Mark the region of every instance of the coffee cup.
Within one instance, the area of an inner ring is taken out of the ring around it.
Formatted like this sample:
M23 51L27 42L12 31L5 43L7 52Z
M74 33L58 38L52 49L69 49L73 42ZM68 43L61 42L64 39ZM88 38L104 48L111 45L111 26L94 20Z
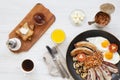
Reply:
M34 67L34 62L30 59L25 59L21 64L22 71L26 73L29 73L33 71Z

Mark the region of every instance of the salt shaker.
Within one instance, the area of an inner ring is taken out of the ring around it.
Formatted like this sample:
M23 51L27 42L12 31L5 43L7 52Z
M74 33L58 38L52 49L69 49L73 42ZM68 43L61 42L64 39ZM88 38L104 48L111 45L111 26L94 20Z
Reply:
M19 50L21 46L21 42L20 39L16 38L12 38L7 41L7 45L10 50L15 51Z

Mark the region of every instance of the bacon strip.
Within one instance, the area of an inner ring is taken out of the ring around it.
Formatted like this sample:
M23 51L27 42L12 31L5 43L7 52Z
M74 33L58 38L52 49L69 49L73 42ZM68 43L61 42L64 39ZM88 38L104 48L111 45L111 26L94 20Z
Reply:
M95 68L96 76L96 80L104 80L103 74L102 74L101 70L97 67Z
M112 78L112 76L110 72L107 67L102 64L103 65L99 66L99 68L101 71L105 79L106 80L111 80Z
M106 66L110 72L114 73L118 73L118 68L113 64L109 62L103 61L104 66Z
M96 80L96 77L95 70L92 68L88 70L88 73L87 80Z

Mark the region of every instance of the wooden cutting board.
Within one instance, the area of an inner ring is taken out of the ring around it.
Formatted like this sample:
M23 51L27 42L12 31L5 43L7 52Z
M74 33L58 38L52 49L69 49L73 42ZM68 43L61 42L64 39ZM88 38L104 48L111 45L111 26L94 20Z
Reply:
M26 16L15 28L9 35L9 40L11 38L15 38L16 37L20 39L22 44L20 49L16 51L11 51L15 53L25 52L23 51L28 51L35 43L35 42L39 40L41 36L45 33L48 28L52 25L55 20L55 16L46 8L41 4L39 3L34 6L36 7L33 7L33 8ZM23 41L20 37L18 37L17 33L16 35L16 30L17 30L27 22L29 22L27 23L32 25L33 23L34 25L33 16L34 15L37 13L43 13L46 18L46 21L44 25L37 26L39 25L35 26L34 30L34 34L32 36L32 40Z

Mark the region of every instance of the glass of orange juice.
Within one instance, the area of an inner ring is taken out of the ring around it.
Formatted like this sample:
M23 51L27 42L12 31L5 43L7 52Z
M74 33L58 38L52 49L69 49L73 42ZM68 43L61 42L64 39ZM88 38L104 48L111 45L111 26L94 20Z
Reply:
M66 37L65 32L61 29L57 29L53 30L53 32L51 33L51 37L52 41L58 44L63 42L64 41Z

